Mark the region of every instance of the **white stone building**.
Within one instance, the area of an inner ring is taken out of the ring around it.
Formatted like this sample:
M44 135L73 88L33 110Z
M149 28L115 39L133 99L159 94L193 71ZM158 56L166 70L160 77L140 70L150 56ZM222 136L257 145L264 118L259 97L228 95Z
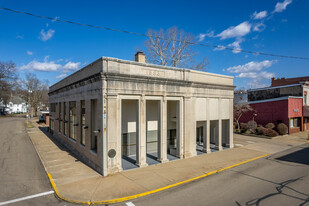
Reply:
M234 90L233 77L185 69L181 69L155 65L145 63L145 56L141 53L137 53L135 62L103 57L99 59L50 87L50 128L56 138L57 138L90 165L105 176L111 173L127 169L127 165L133 163L140 168L155 163L162 163L179 158L190 158L202 152L207 153L224 148L233 148L233 94Z

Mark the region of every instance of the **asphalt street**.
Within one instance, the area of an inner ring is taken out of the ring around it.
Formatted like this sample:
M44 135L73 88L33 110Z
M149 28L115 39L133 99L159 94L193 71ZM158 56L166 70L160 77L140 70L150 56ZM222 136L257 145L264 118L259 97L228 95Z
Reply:
M271 156L250 162L202 179L154 194L126 202L120 203L115 205L129 206L176 205L249 205L309 205L309 142L282 152L278 153ZM42 196L16 202L8 205L74 205L69 203L56 199L53 193L50 184L43 167L32 143L27 135L24 123L25 119L21 117L19 118L0 118L0 205L8 201L43 193L51 192Z
M26 132L25 126L24 122L26 118L20 117L12 118L9 117L5 118L0 118L0 193L0 205L3 205L5 202L43 193L52 191L51 187L43 166L40 161L35 149ZM8 205L18 205L22 206L33 205L62 205L72 205L56 199L53 193L38 197L12 203Z
M267 205L277 206L309 205L309 143L275 154L269 157L260 159L204 178L193 182L152 195L130 201L127 205L132 203L136 206L148 205L155 206L170 205L168 206L179 205L234 205L238 206Z

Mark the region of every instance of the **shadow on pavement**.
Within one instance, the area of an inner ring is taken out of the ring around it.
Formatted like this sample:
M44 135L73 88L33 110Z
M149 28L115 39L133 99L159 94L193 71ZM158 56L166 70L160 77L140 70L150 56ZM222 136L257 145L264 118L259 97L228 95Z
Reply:
M301 177L295 179L291 179L278 183L273 183L277 185L275 188L276 190L276 192L270 193L259 198L254 199L246 202L245 206L250 206L254 205L259 206L261 203L263 201L274 196L278 195L282 195L299 200L303 202L298 205L302 206L309 202L309 195L302 192L296 190L288 185L297 181L301 180ZM299 196L293 195L287 194L287 193L283 191L284 189L291 190ZM300 196L304 196L304 198L302 197L298 197ZM259 179L261 179L260 177Z
M263 181L273 184L274 184L275 188L275 192L270 193L265 195L261 197L250 200L245 203L246 206L254 206L252 205L258 206L265 200L278 195L283 195L292 198L302 201L299 205L301 206L306 205L309 201L309 194L306 193L295 189L291 186L289 184L295 183L295 182L303 180L303 177L299 177L294 179L289 179L285 181L279 183L274 181L269 180L256 176L248 174L243 172L232 170L233 171L240 174ZM237 201L235 201L235 204L239 206L242 205ZM289 190L291 194L287 194Z
M84 161L81 157L74 153L70 150L64 145L60 143L60 141L55 138L48 130L48 127L44 126L40 126L38 127L54 144L61 150L67 152L67 154L75 158L75 162L81 162L83 163L87 166L91 168L95 171L100 174L96 169L88 165L86 161Z
M290 162L302 164L309 165L309 148L307 147L292 153L276 158L277 160Z

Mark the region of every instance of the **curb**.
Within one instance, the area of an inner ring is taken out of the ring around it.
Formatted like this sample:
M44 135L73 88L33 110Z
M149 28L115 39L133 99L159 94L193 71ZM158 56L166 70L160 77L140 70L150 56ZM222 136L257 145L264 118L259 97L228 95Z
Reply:
M64 197L59 193L55 183L54 182L50 173L47 173L49 179L53 189L55 192L56 196L60 199L70 203L84 204L89 205L110 204L117 203L134 199L152 194L171 188L190 182L197 180L201 178L209 176L232 168L258 159L268 156L269 156L269 154L265 154L239 163L217 170L212 171L202 175L192 178L173 184L157 189L134 195L115 199L100 201L82 201L72 200Z

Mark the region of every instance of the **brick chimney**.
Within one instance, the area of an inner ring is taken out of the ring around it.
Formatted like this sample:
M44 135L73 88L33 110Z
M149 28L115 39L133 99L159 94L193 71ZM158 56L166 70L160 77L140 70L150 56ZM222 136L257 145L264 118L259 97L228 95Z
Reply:
M145 63L145 54L142 52L137 52L135 55L135 61L138 62Z

